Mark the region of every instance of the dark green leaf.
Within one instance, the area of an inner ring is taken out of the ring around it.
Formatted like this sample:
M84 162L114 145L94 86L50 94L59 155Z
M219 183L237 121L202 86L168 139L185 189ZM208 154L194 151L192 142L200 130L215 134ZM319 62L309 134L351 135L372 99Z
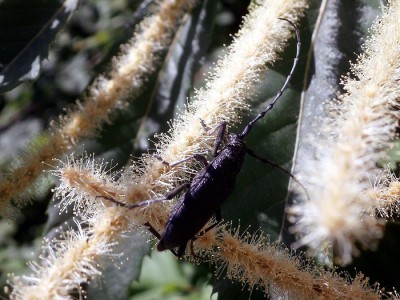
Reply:
M261 227L264 233L270 235L271 241L277 240L282 223L289 179L288 175L279 170L264 164L248 155L238 177L236 189L223 206L222 210L224 219L240 225L241 231L247 230L252 233ZM247 147L251 149L261 157L271 160L287 170L290 170L294 150L296 135L296 124L299 112L301 91L302 87L305 62L301 59L289 86L275 107L261 120L254 126L252 131L246 138ZM294 38L277 64L265 74L265 79L258 87L258 94L252 98L252 107L237 129L231 131L240 132L248 122L258 114L276 94L283 84L291 69L296 49L296 42ZM250 287L239 284L233 284L229 281L224 279L215 280L214 292L218 293L218 299L265 299L265 293L255 288L249 291ZM303 57L310 40L310 31L301 26L301 39L303 47L300 57Z
M116 300L122 300L127 299L128 290L133 280L135 280L139 278L143 257L150 251L150 243L146 242L148 238L142 233L138 232L129 232L119 239L118 244L113 253L117 255L116 257L111 259L105 256L100 263L102 267L102 275L99 281L96 283L89 285L87 297L88 300L107 300L111 299ZM124 256L118 257L122 252Z

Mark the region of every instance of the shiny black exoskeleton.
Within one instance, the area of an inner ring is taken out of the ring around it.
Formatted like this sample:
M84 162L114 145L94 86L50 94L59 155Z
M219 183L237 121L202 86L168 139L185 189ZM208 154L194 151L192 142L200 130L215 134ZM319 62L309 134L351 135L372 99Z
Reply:
M190 184L186 193L182 195L177 204L171 213L157 247L159 251L179 247L177 255L179 256L183 255L187 243L194 238L196 234L200 231L215 213L218 222L222 219L220 209L222 204L234 190L237 176L241 169L246 152L246 147L242 139L235 134L231 134L227 143L224 148L220 151L211 162L195 175Z

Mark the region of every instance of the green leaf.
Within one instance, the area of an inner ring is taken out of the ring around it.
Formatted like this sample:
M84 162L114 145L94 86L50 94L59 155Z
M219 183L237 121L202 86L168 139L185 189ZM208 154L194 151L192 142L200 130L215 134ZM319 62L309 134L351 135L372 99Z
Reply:
M278 239L283 217L289 177L280 170L264 164L247 154L241 171L237 179L236 189L223 205L222 211L225 221L232 221L235 227L240 225L240 232L248 231L252 232L256 231L261 227L263 232L270 236L271 242ZM271 160L287 170L290 170L295 145L296 131L296 124L299 112L302 83L302 74L304 74L304 64L301 60L288 87L273 109L261 120L255 125L245 141L248 148L252 149L259 156ZM235 132L241 132L246 124L258 114L275 96L282 86L292 66L296 50L296 40L292 39L289 46L285 51L280 60L270 71L266 72L264 80L258 86L256 95L252 98L250 110L236 129L231 130ZM256 288L249 290L249 286L244 286L240 283L227 280L222 277L215 280L213 292L218 293L218 299L265 299L266 295L264 291ZM301 56L303 56L310 40L310 34L302 25L301 30L301 41L303 46Z
M314 122L326 118L324 106L320 105L323 101L333 98L339 89L340 76L349 70L351 60L355 61L356 53L360 53L360 46L366 30L378 12L376 6L370 6L360 1L328 1L324 14L324 19L318 32L313 56L309 57L311 36L318 12L320 1L311 1L310 9L308 13L308 23L300 27L302 47L299 65L288 89L271 112L261 121L255 125L254 129L247 138L247 146L255 151L260 156L276 162L283 167L290 171L293 155L295 159L294 173L303 169L304 156L316 154L309 144L310 137L315 135L320 129ZM273 242L281 233L285 242L289 247L294 238L287 232L290 225L286 219L285 208L293 204L294 195L290 194L286 205L289 177L280 171L264 165L248 156L238 177L237 186L234 193L222 207L224 219L240 225L242 231L246 229L251 232L261 227L264 233L269 234ZM273 97L287 75L293 56L293 47L287 50L282 58L283 66L278 65L277 72L269 72L266 77L269 84L260 85L261 89L255 103L263 98ZM246 287L236 286L225 280L217 280L213 290L218 293L220 299L244 299L248 297L252 299L262 299L266 295L246 291ZM257 104L250 109L252 116L261 110L261 106ZM300 123L300 138L296 142L296 122ZM306 64L307 56L310 60L310 70ZM311 83L303 83L308 78ZM245 117L242 123L249 122ZM304 85L306 89L301 94ZM296 120L300 114L301 120ZM295 146L298 151L294 154Z
M287 190L288 176L280 170L264 164L247 154L241 171L237 179L237 185L235 191L224 204L222 209L225 220L232 220L234 224L240 224L243 229L250 225L255 230L261 226L276 239L280 229ZM252 150L259 156L271 160L289 171L294 148L294 142L296 134L296 123L298 112L300 94L291 85L276 105L272 111L268 112L265 118L256 123L251 132L246 138L247 147ZM288 57L290 52L283 58L284 64L280 66L279 72L271 71L266 74L266 79L260 86L260 95L252 101L252 106L249 117L243 118L242 124L232 131L241 132L246 124L261 111L280 89L286 77L287 72L286 68L291 66L294 57Z
M277 240L282 222L289 178L286 174L247 155L241 171L238 176L235 190L222 207L222 213L225 221L231 221L235 227L240 226L240 232L247 231L251 233L260 229L270 236L271 241ZM252 150L259 156L274 162L289 171L294 151L296 133L296 125L300 103L300 92L302 84L301 76L304 72L304 65L300 63L288 88L271 111L255 125L245 140L247 147ZM296 41L293 39L277 64L265 74L265 80L258 85L258 92L251 102L251 107L248 114L237 128L231 130L234 132L241 132L246 124L258 114L273 98L282 86L292 66L296 48ZM218 293L218 299L265 299L265 292L256 289L248 291L249 286L243 286L239 283L234 283L221 277L215 280L213 292ZM308 44L307 32L302 32L302 42L304 46Z
M68 18L76 8L78 0L54 0L50 1L42 0L5 0L0 3L0 92L4 92L11 89L24 81L35 79L39 74L42 60L47 57L48 49L58 33L66 22Z
M100 263L102 267L102 276L96 283L90 284L87 293L87 299L106 300L110 299L117 300L122 300L127 299L128 290L133 280L139 278L143 257L149 253L150 245L147 241L147 236L141 232L129 232L118 240L118 245L113 252L118 255L111 259L105 256ZM123 252L123 256L119 256L117 256Z
M215 299L215 297L210 298L212 287L204 283L209 276L204 267L195 266L188 262L180 261L169 252L160 253L153 251L150 257L145 257L141 274L138 281L132 284L130 293L132 297L128 299L141 300L150 300L154 299L173 300L183 299L192 300L206 300Z

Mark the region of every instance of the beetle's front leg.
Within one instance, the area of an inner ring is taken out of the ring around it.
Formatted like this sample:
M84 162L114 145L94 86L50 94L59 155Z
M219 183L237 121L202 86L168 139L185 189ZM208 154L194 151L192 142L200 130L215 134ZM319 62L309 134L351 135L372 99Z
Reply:
M224 139L226 130L227 123L226 122L222 122L215 127L211 129L208 127L207 126L203 120L200 120L201 123L205 131L209 134L210 134L218 130L216 138L214 142L213 151L213 155L215 158L218 154L218 150L220 146Z
M221 144L224 139L226 130L227 123L225 122L223 122L219 125L217 135L214 144L213 155L215 158L218 154L218 150Z

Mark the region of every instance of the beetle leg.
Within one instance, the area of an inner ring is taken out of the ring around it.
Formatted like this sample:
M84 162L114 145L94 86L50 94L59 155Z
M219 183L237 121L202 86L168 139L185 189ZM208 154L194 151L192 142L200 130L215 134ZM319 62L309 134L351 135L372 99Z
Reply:
M200 256L195 253L194 248L194 241L195 241L200 237L202 236L215 227L222 222L222 212L220 208L216 210L215 215L216 221L215 223L211 225L203 231L198 234L190 240L190 251L192 256L196 259L201 261L205 261L205 258Z
M212 133L213 131L211 128L206 125L203 119L200 119L200 122L203 128L206 133Z
M215 158L218 154L218 150L224 138L227 124L226 122L222 122L217 128L218 128L218 131L214 144L213 154Z
M187 245L185 244L183 245L181 245L178 249L177 254L176 252L176 256L180 258L181 257L184 255L186 248Z
M219 147L222 142L224 138L227 124L226 122L222 122L215 127L210 129L201 118L200 120L201 124L206 132L207 134L211 134L218 130L218 132L215 141L214 140L213 155L214 157L217 156Z
M161 238L161 236L157 230L148 222L147 222L143 224L159 241ZM180 257L182 256L179 256L179 251L178 254L175 250L171 249L170 250L175 256Z
M103 196L96 196L96 200L98 198L102 198L112 202L118 205L126 208L130 210L138 207L152 204L158 202L168 201L171 200L177 195L184 189L188 188L190 185L190 183L185 183L181 185L172 190L163 197L159 198L151 199L134 204L127 204L119 201L111 197Z
M161 238L161 236L159 232L148 222L144 223L146 224L143 224L156 238L160 240ZM187 244L185 244L179 247L177 253L175 250L171 249L170 250L175 256L179 258L183 256L185 252ZM202 258L195 253L194 250L193 244L193 240L191 240L190 243L190 248L191 254L194 258L199 259L201 260Z
M200 261L205 261L205 258L200 256L195 253L194 248L194 240L196 239L191 239L190 242L190 251L192 256L196 259Z
M191 240L193 241L202 236L222 222L222 213L221 208L220 208L216 210L215 215L216 222L211 225L204 230L197 234L197 236L193 239Z
M226 123L225 124L227 123L225 122L224 121L211 128L206 125L204 121L205 120L200 119L200 122L206 134L210 135L214 133L215 131L221 127L222 123Z
M161 236L157 230L148 222L147 222L143 224L156 238L160 240L161 238Z
M281 166L274 162L270 160L263 158L259 156L252 150L248 148L246 148L246 152L251 156L264 163L267 164L271 165L272 167L280 169L282 171L288 175L292 177L294 176L290 173L290 172L283 168Z
M204 166L208 165L208 162L206 158L202 155L198 154L195 154L188 157L178 161L171 163L168 162L163 159L158 155L154 155L154 157L161 161L164 165L166 165L170 167L173 167L180 164L184 162L192 159L196 160L202 164Z

